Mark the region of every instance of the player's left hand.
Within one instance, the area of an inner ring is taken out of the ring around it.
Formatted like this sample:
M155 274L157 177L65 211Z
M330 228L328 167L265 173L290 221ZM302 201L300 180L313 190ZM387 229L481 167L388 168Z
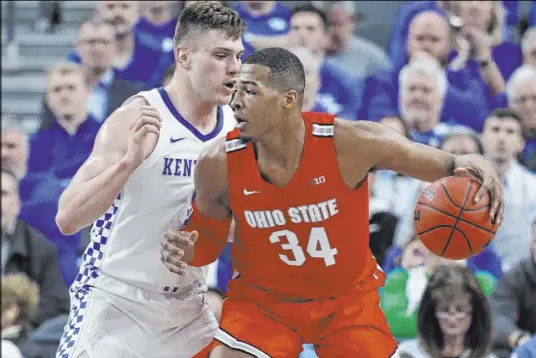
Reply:
M480 155L472 154L456 157L454 174L458 175L467 176L472 178L481 182L481 186L475 196L474 201L476 203L482 199L486 192L490 192L491 201L491 205L489 213L490 218L493 223L499 226L502 225L504 213L504 194L500 179L497 173L490 162Z
M193 257L194 251L194 245L198 238L198 234L196 231L192 232L180 231L172 229L167 230L161 243L161 247L160 251L161 255L161 260L171 272L181 275L185 275L187 264Z

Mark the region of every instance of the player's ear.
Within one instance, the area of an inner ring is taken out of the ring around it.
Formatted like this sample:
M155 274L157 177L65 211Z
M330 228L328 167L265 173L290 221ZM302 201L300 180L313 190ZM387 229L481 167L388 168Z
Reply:
M180 45L176 47L175 51L175 55L176 63L184 68L189 68L190 66L191 61L191 57L189 49L186 47Z
M298 95L297 91L293 90L291 90L286 92L285 91L283 98L283 105L286 107L290 107L294 105L298 102Z

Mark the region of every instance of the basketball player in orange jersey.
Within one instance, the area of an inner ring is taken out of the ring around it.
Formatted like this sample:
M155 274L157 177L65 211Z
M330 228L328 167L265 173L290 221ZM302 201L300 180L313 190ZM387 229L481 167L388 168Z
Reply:
M476 194L475 201L488 190L492 198L491 219L501 223L503 212L503 192L497 175L489 162L479 155L455 156L433 148L412 142L385 126L371 122L342 120L324 113L300 113L305 84L304 68L296 56L284 49L268 48L253 54L245 60L238 73L232 105L238 125L236 129L228 134L226 139L209 146L201 155L196 167L195 180L196 194L190 215L183 232L167 233L162 245L162 259L171 271L182 274L186 265L201 266L214 262L225 246L232 215L236 224L232 255L235 277L231 280L215 342L204 351L212 358L269 357L298 357L304 343L313 343L319 357L340 358L379 358L396 357L397 343L390 331L379 305L378 289L383 285L384 277L369 249L369 223L367 175L371 169L389 169L429 182L455 174L471 175L483 182L483 189Z

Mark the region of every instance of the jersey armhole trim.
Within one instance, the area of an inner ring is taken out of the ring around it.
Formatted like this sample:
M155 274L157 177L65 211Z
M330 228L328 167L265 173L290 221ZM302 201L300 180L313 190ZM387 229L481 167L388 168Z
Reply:
M234 139L226 141L225 145L226 149L226 152L229 153L244 149L248 146L247 145L242 139L238 138L239 139Z

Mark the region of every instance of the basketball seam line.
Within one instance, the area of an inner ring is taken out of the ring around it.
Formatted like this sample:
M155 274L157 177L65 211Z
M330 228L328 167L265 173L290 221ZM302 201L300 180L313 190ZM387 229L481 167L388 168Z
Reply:
M465 196L464 200L457 217L455 223L454 223L450 234L441 253L442 257L446 251L454 233L456 229L456 226L460 219L463 212L463 208L467 202L473 183L472 179L469 187L465 195ZM450 200L450 197L446 188L442 182L441 181L441 185L442 185L445 192L449 198ZM469 244L469 248L472 255L472 249L470 245Z
M456 208L461 209L468 212L476 212L484 209L490 207L490 205L489 204L481 207L480 208L466 209L463 208L458 205L451 197L442 181L440 182L449 200ZM471 180L471 185L473 182L473 180Z
M463 222L470 225L487 232L493 234L497 233L494 231L478 225L466 219L460 218L459 221ZM443 214L452 218L456 218L456 216L447 212L422 202L418 202L417 204L420 205L433 209ZM468 210L463 210L466 211Z

